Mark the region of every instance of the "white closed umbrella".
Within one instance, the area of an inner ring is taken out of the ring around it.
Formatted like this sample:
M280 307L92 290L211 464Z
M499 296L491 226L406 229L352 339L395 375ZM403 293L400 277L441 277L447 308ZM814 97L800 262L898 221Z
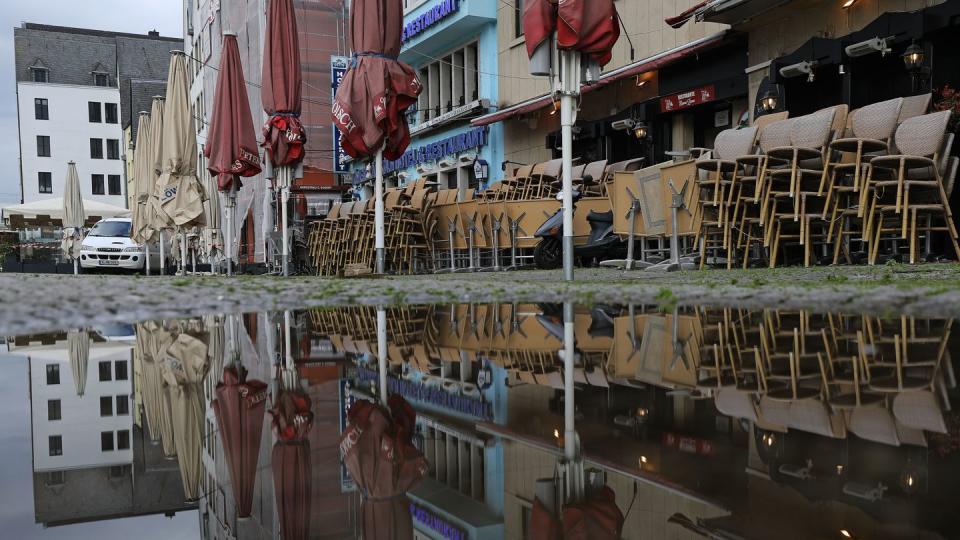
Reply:
M144 159L144 167L150 181L148 186L149 194L145 210L147 216L146 220L149 224L145 237L150 238L156 235L159 243L160 257L160 270L162 276L166 274L166 264L165 243L163 235L163 230L171 225L165 213L160 210L160 197L163 187L159 179L162 157L163 139L162 135L165 106L165 99L161 96L154 96L151 109L146 152Z
M68 168L63 199L63 215L62 219L63 237L61 246L65 255L74 263L74 274L78 274L78 263L83 237L83 228L85 217L82 196L80 190L80 184L75 162L68 162Z
M148 137L150 121L149 113L141 111L138 118L137 136L134 148L132 173L133 177L133 191L131 205L131 210L133 219L130 236L133 241L144 245L145 266L146 274L150 275L150 262L149 239L146 235L149 231L149 227L147 211L150 189L153 185L153 179L150 168L146 162L146 156L148 152Z

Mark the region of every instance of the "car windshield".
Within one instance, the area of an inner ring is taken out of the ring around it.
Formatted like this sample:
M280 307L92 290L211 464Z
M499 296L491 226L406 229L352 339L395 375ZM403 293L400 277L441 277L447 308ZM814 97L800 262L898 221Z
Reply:
M90 231L87 236L94 237L128 237L131 227L131 222L125 221L106 221L97 223Z

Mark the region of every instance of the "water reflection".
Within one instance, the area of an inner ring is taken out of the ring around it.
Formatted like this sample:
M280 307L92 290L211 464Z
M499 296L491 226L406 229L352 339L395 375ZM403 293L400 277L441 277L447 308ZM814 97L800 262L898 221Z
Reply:
M36 518L49 524L197 508L202 538L529 538L539 531L613 538L711 537L716 538L842 538L842 530L858 538L956 537L958 418L951 405L956 396L950 319L691 307L494 304L337 309L232 315L138 324L132 328L16 338L9 351L30 356ZM106 485L121 476L130 486L130 499L120 507ZM80 492L116 505L110 508L72 504Z

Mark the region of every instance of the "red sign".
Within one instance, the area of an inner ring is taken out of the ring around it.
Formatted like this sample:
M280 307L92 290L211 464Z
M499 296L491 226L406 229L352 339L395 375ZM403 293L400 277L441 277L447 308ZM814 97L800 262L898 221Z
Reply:
M670 112L684 109L712 101L717 98L713 84L712 84L674 95L661 98L661 112Z
M712 442L707 440L691 437L684 436L668 432L662 435L662 443L664 447L675 449L687 453L708 456L713 455L715 450Z

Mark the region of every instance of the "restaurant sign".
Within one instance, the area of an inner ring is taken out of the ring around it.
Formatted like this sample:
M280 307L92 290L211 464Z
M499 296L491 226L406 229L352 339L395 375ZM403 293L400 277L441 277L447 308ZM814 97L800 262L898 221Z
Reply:
M342 135L336 125L333 125L333 149L334 173L349 173L348 163L351 157L343 150L341 142ZM331 83L333 100L335 98L337 91L348 69L349 58L342 56L331 56L330 64L331 66Z
M461 0L441 0L429 10L412 20L404 26L400 40L404 43L435 25L450 15L459 11Z
M661 112L670 112L684 109L712 101L716 98L716 93L713 85L707 85L692 90L661 98Z
M714 444L708 440L671 433L667 432L662 435L662 445L667 448L675 449L685 453L707 456L712 456L715 452Z
M484 147L487 143L487 126L482 126L441 140L436 142L409 149L398 160L384 161L384 174L416 166L428 161L437 161L446 156L457 154L464 151Z

